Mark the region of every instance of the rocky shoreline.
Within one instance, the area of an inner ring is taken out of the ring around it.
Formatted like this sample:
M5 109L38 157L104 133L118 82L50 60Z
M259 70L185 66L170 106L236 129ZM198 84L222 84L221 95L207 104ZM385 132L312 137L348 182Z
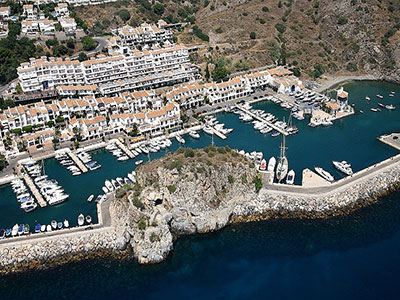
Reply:
M229 148L208 148L208 150L195 150L190 154L185 152L170 154L163 158L143 165L138 170L137 175L138 183L128 189L117 192L110 205L110 212L112 219L112 227L96 232L83 232L69 236L60 236L56 239L35 241L8 246L4 245L0 247L0 256L1 274L37 269L42 269L66 263L88 259L109 257L120 259L134 257L141 264L161 263L173 249L174 240L184 235L213 232L233 223L250 222L275 218L326 218L346 214L375 202L380 198L400 188L400 163L396 162L376 174L366 174L365 178L348 187L318 195L312 194L277 191L271 185L256 192L258 172L245 158L238 156Z

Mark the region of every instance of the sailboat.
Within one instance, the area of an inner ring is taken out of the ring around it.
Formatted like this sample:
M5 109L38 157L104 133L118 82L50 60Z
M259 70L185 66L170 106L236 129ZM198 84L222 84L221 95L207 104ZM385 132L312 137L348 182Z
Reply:
M280 148L280 156L278 162L278 164L276 170L276 175L278 182L281 182L286 176L288 172L288 161L285 155L286 146L285 145L285 135L282 135L282 142Z

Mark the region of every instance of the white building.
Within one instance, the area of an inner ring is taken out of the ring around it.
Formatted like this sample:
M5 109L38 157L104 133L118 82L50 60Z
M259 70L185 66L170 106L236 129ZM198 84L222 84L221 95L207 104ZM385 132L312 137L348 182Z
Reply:
M79 85L97 85L100 93L104 95L116 94L131 90L149 89L153 87L157 87L171 83L182 82L187 81L194 78L197 73L197 69L189 63L189 56L187 48L183 46L174 45L161 48L155 48L149 51L145 50L141 52L137 50L131 51L124 55L116 54L109 56L100 55L96 58L92 58L83 62L43 57L39 59L31 58L30 62L22 63L17 70L19 78L19 82L24 92L32 92L50 89L54 89L58 86Z
M8 6L4 7L0 7L0 17L5 18L6 18L10 17L11 13L11 8Z
M55 8L55 12L57 17L69 17L69 15L68 4L64 2L60 3L58 3L58 4Z
M127 47L133 49L147 45L151 46L154 45L167 42L172 41L173 35L170 30L162 29L155 25L151 25L144 23L141 26L134 28L128 25L126 25L114 31L115 37L112 37L109 41L109 46L112 51L121 47Z
M38 31L39 33L39 25L37 21L35 20L25 20L21 22L21 33L30 35L31 34L36 34Z
M183 108L188 109L197 107L203 105L205 100L205 96L204 85L198 83L197 81L193 83L186 84L178 87L172 88L174 89L163 94L163 98L167 99L169 101L173 101L178 103Z
M55 22L51 20L47 19L43 19L45 20L40 20L37 22L39 27L40 32L45 33L51 33L55 31Z
M36 20L37 18L37 16L34 8L32 4L27 4L23 5L23 15L26 19L27 20Z
M225 82L219 83L206 83L204 86L206 95L211 105L212 104L219 103L248 96L252 91L251 87L247 84L247 80L243 77L238 76Z
M77 24L73 18L60 18L58 19L63 30L67 33L74 33L77 28Z

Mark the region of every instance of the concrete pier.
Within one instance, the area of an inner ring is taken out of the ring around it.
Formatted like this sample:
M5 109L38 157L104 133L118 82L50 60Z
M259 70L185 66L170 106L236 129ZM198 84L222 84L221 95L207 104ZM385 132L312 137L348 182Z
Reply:
M244 108L238 105L235 105L235 107L241 110L255 119L256 119L265 123L270 127L284 135L287 136L290 134L285 130L277 126L269 121L266 120L261 117L260 117Z
M223 140L227 139L226 138L226 136L220 132L213 128L212 129L214 134Z
M117 139L113 139L111 142L115 143L128 157L132 159L133 158L136 156L123 144Z
M47 205L46 201L45 201L40 193L36 187L34 183L28 174L24 173L22 174L23 178L30 189L33 195L37 201L41 208L42 207L46 207Z
M378 136L378 140L398 150L400 150L400 133L391 133L393 134L383 135L379 137Z
M76 154L69 149L66 149L65 153L67 153L76 164L80 170L84 173L88 172L88 171L87 167L82 163L82 161L75 155Z

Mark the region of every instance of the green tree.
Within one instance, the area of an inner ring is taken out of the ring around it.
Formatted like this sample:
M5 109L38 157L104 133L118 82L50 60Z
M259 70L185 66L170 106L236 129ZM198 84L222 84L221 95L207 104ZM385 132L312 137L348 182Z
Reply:
M97 46L97 42L92 38L88 36L86 36L82 38L83 49L86 51L90 51L95 49Z
M128 10L124 9L123 9L118 12L118 16L125 22L127 22L131 17L131 16Z
M156 14L161 16L164 12L165 10L164 5L158 2L153 6L153 10L155 14L156 12Z
M205 71L205 77L207 81L209 80L210 76L209 68L208 63L207 63Z
M78 56L78 60L81 62L87 60L88 60L88 56L83 52L80 52Z
M4 169L8 164L6 159L4 155L2 154L0 154L0 170Z
M256 33L254 32L250 32L250 38L252 39L256 39Z
M222 81L227 80L228 76L230 73L229 69L226 67L230 65L230 60L228 60L223 57L219 57L216 62L215 65L215 67L211 74L213 79L218 82Z

